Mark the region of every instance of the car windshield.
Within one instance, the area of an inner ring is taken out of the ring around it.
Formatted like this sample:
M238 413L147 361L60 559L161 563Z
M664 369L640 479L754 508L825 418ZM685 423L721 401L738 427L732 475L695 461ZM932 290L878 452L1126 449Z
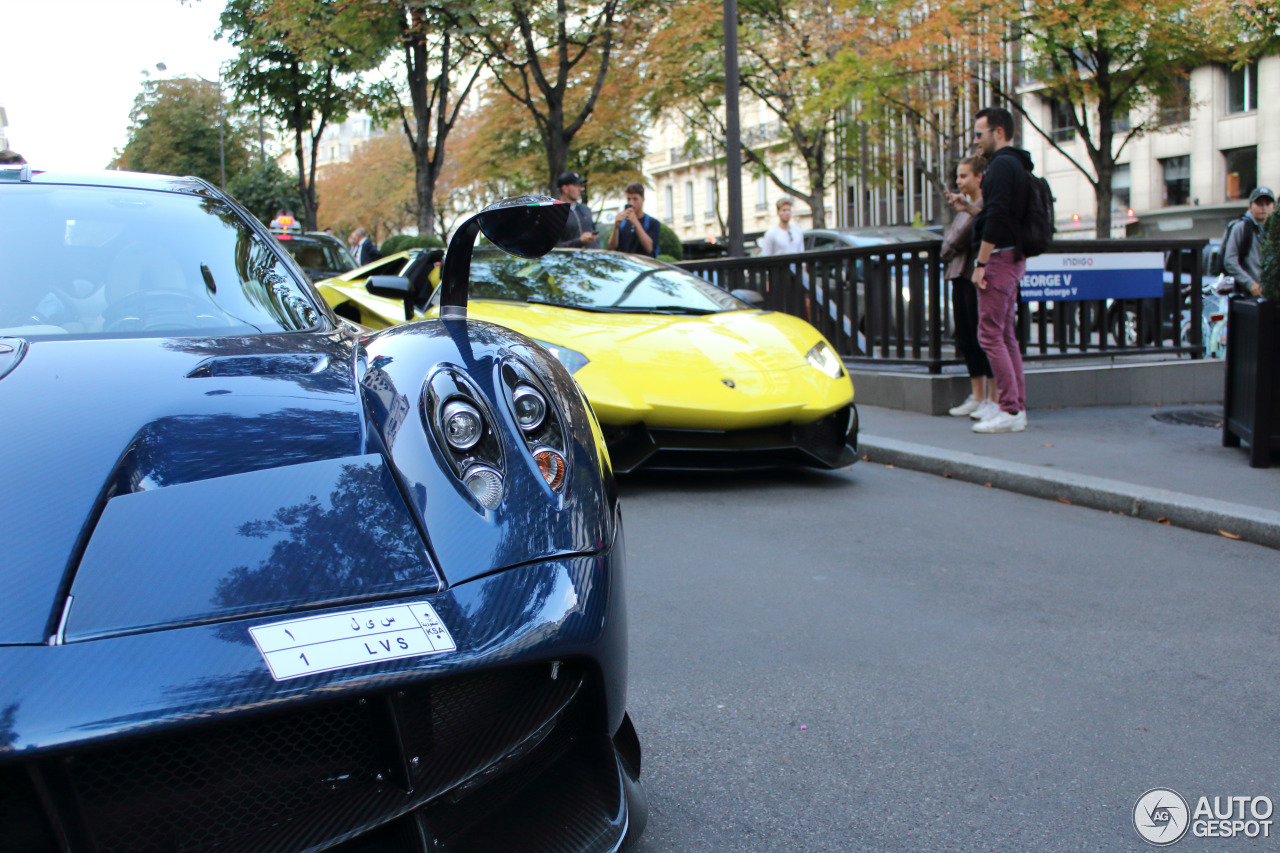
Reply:
M322 316L299 281L300 271L281 260L228 203L212 198L149 190L68 185L0 184L0 230L8 244L0 271L0 334L25 338L233 335L277 332L315 327Z
M745 309L751 307L728 293L688 273L642 257L615 253L580 251L557 251L537 260L520 259L493 250L478 249L472 257L470 296L477 299L495 299L558 305L585 310L612 312L644 312L703 314Z

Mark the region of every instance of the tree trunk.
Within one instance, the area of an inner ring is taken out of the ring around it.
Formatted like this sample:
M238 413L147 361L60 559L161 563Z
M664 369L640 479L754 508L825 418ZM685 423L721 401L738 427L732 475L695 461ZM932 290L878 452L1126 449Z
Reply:
M1095 187L1096 221L1096 239L1111 239L1111 232L1112 212L1111 208L1112 196L1112 179L1114 164L1109 161L1097 169L1098 177Z

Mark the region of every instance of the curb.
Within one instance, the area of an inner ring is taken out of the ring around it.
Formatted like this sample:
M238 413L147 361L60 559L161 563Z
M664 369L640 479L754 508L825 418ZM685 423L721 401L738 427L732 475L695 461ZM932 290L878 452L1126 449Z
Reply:
M859 435L859 452L869 461L942 476L1028 495L1164 523L1201 532L1223 535L1280 550L1280 512L1086 475L1066 472L870 435Z

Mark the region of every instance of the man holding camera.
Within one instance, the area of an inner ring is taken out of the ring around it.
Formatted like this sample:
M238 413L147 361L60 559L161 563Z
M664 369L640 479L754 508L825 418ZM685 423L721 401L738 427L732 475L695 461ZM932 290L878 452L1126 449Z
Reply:
M614 226L609 236L608 249L654 257L658 255L660 224L657 219L649 216L643 212L644 194L644 185L637 182L627 186L625 192L627 204L615 217Z
M557 183L560 193L560 200L571 205L570 211L562 238L556 245L561 248L599 248L598 237L590 210L582 201L583 189L585 182L577 173L571 171L560 174Z

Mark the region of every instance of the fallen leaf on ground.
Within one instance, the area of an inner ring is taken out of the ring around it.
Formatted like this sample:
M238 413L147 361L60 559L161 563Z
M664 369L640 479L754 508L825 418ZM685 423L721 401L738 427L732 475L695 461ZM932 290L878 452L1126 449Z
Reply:
M894 468L895 466L891 463L887 463L886 462L885 467L890 468Z
M861 459L865 462L869 461L870 459L869 455L863 455Z
M1042 448L1043 447L1050 448L1054 447L1054 444L1050 443L1041 443Z
M1058 502L1070 505L1073 503L1068 499L1060 497L1056 499Z
M993 488L992 482L988 482L983 485L988 488Z
M1156 522L1167 525L1171 525L1170 520L1164 517L1156 518Z
M1219 530L1218 533L1223 536L1235 540L1239 540L1243 538L1241 536L1224 530Z

